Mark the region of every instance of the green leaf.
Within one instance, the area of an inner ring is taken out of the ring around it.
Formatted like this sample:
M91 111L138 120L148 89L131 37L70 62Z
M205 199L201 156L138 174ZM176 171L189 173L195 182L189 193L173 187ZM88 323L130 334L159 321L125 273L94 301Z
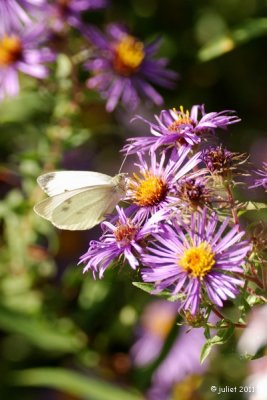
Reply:
M116 400L120 399L127 400L141 400L142 396L132 393L128 390L124 390L115 386L99 380L94 379L88 376L82 375L82 374L61 368L35 368L33 369L29 369L18 372L12 375L12 383L21 386L37 386L53 388L74 396L79 396L80 398L94 400Z
M0 305L0 326L2 330L23 335L27 339L34 345L44 350L49 351L72 353L76 352L85 346L86 342L85 336L81 335L81 332L76 330L72 327L68 326L64 322L59 320L56 324L49 323L48 321L36 319L34 317L14 312Z
M154 285L149 283L135 282L131 283L136 287L150 294L152 294L152 293L154 289Z
M267 18L257 18L248 20L228 34L211 40L203 46L200 50L198 54L198 59L203 62L213 59L233 50L238 46L243 44L257 37L267 34Z
M239 217L244 214L246 213L254 219L256 215L262 219L266 219L267 217L267 204L265 203L256 202L248 201L244 206L244 208L242 208L238 211L238 215ZM256 212L257 214L254 213Z
M267 204L265 203L255 202L251 202L251 201L247 203L246 208L247 211L254 210L259 211L257 210L263 209L267 209Z
M132 284L136 287L150 294L167 300L171 302L175 302L184 297L184 295L182 294L172 295L169 291L165 290L161 292L156 294L152 292L156 289L155 288L154 285L149 283L137 282L133 282Z
M247 361L254 360L261 358L265 356L265 346L261 346L257 351L255 354L244 353L240 354L240 358Z
M210 339L208 339L202 349L200 359L201 363L203 363L210 353L214 345L221 345L227 342L228 340L233 334L235 330L235 325L231 324L228 329L222 329L216 333L218 334L216 335Z
M262 300L261 299L259 296L252 294L254 295L249 295L246 300L249 305L251 308L258 304L262 304Z

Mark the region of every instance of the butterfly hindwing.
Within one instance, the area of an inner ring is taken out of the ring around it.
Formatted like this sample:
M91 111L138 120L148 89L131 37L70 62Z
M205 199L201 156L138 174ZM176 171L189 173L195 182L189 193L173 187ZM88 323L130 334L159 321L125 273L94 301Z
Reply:
M91 187L68 198L54 209L51 218L51 222L60 229L77 230L82 230L89 229L101 222L104 218L105 214L112 212L117 203L120 201L121 195L119 194L114 186L109 184L110 185L103 185Z
M35 205L34 207L34 211L40 216L50 221L51 221L52 215L52 214L57 207L61 204L67 203L71 197L72 197L79 193L83 190L84 191L88 189L86 188L82 189L77 189L72 191L61 193L52 197L49 197Z

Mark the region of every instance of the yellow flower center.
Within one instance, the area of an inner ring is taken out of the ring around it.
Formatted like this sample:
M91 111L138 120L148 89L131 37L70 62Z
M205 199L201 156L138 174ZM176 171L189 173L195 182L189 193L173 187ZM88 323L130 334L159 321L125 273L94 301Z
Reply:
M22 51L22 45L20 39L14 36L4 36L4 37L0 39L0 67L5 67L15 62L20 58Z
M144 47L143 43L137 40L133 36L125 35L122 39L117 45L115 49L114 66L115 70L121 75L128 76L133 74L140 66L145 56Z
M115 229L114 234L116 241L122 244L127 244L131 242L135 237L137 230L137 228L129 221L127 221L127 224L122 224L118 223L116 230Z
M172 393L172 400L185 400L200 399L199 395L197 391L201 384L203 380L202 376L196 375L190 375L185 378L185 379L178 383L174 385Z
M190 118L190 114L188 110L187 109L185 113L183 107L184 106L180 106L180 111L178 111L174 108L173 110L176 115L177 115L177 119L170 125L168 126L168 130L171 132L175 132L179 131L181 125L188 124L194 124L193 120Z
M202 242L198 247L193 247L186 250L183 255L178 262L181 267L189 273L192 277L202 279L212 268L215 263L214 253L213 253L210 245L206 242Z
M174 323L175 318L174 320L173 316L167 315L163 315L161 312L159 315L155 316L154 317L152 321L149 321L148 328L151 333L162 339L166 339Z
M129 188L133 193L133 199L134 203L142 207L158 205L161 201L165 199L168 189L167 185L164 180L160 177L154 176L152 172L148 171L144 171L146 172L141 172L142 176L141 178L137 174L133 174L134 180L129 182Z

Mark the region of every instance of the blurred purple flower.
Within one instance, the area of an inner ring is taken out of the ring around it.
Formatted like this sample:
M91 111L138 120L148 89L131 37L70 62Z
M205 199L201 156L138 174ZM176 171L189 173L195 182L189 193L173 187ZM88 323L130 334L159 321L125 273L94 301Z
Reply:
M158 39L146 45L128 33L126 29L118 24L112 24L107 27L107 34L106 36L93 27L87 28L84 32L95 48L93 57L87 61L85 65L86 69L93 73L94 76L88 79L87 86L91 89L97 89L105 100L107 100L106 109L110 112L114 110L120 100L126 108L135 109L138 105L141 97L148 99L158 105L163 105L163 99L151 84L155 84L163 87L170 88L174 87L173 81L178 75L174 72L166 69L167 60L162 58L157 60L153 58L159 47L160 43Z
M13 29L17 30L21 25L32 23L31 17L27 14L26 10L30 12L37 6L43 5L44 0L0 0L0 22L1 20L0 29L0 35L4 35L4 33L8 32L12 32Z
M152 234L158 242L153 242L147 248L148 253L143 255L143 264L148 267L141 269L142 278L146 282L155 282L154 294L169 288L173 294L182 293L183 297L181 307L195 315L199 309L204 290L212 303L220 307L227 298L235 298L238 293L238 286L243 286L244 281L231 273L243 273L242 265L248 252L251 247L247 241L240 241L245 232L239 230L239 226L229 227L229 218L220 224L217 217L214 213L209 217L205 208L203 211L192 215L190 224L186 224L178 218L172 221L172 225L163 225L164 234ZM224 234L228 227L228 232Z
M45 6L44 10L54 31L59 32L64 28L66 22L70 25L79 28L82 26L81 15L82 12L91 11L103 8L107 6L109 0L57 0L50 3Z
M177 200L175 187L181 178L190 173L190 176L197 176L203 174L202 170L192 173L193 168L200 162L199 153L188 159L190 148L182 148L173 152L167 163L165 152L161 156L158 162L155 152L151 153L149 163L144 160L143 156L139 152L139 163L134 164L139 168L139 175L135 173L129 178L128 183L127 199L133 203L129 208L129 213L137 213L141 215L143 219L163 208L171 210L171 206L174 205Z
M250 313L248 320L248 324L241 336L238 343L238 350L242 357L254 356L260 351L266 349L267 343L267 334L266 330L267 322L267 304L254 308ZM254 388L253 393L249 393L249 400L265 400L267 391L267 382L266 378L267 374L267 357L266 356L253 360L248 363L249 373L245 383L247 385Z
M131 355L135 366L142 367L154 361L159 355L166 339L176 319L178 306L177 303L160 300L155 300L148 305L144 310L141 317L141 324L138 328L137 335L138 337L131 349Z
M263 162L263 168L257 170L253 172L261 178L259 178L255 179L254 185L250 186L250 188L261 187L263 187L267 192L267 162Z
M192 391L196 390L200 383L198 377L203 374L207 370L208 364L207 360L202 365L200 361L201 350L206 341L203 328L193 328L190 330L185 326L180 328L178 336L168 354L155 372L152 379L152 385L148 396L149 400L165 400L170 397L163 397L172 392L176 385L185 381L190 385L196 384Z
M238 345L238 349L240 353L244 356L254 356L262 348L267 346L267 333L266 329L267 323L267 305L265 305L256 307L251 311L248 319L248 323L246 328L243 332L239 340Z
M175 385L191 377L195 377L204 373L207 368L207 361L201 365L200 360L201 350L205 342L204 328L195 328L188 331L188 327L181 327L175 340L166 357L153 374L151 387L148 393L148 398L152 400L167 400ZM131 355L135 366L139 367L143 367L157 359L160 354L166 339L175 321L179 304L160 300L156 300L149 304L145 309L141 317L141 324L137 332L138 337L131 350Z
M38 48L45 41L47 32L45 26L41 24L18 30L14 32L0 36L0 100L7 96L16 96L19 92L19 88L18 71L40 79L45 79L48 75L48 70L42 63L54 61L55 56L48 47Z
M249 400L266 400L267 388L267 355L260 358L253 360L249 362L249 374L245 382L248 387L251 388L251 392L246 394Z
M134 270L138 267L139 263L138 259L144 250L142 243L151 233L159 231L158 222L164 218L164 212L160 212L154 215L142 225L140 218L137 215L131 219L127 218L123 209L117 206L118 218L116 224L108 221L103 222L101 226L103 231L104 232L99 241L91 241L88 251L80 258L80 262L87 263L83 271L86 272L90 269L95 277L97 272L100 278L102 278L105 271L112 261L122 257L125 262L126 259Z
M207 134L214 133L216 128L226 129L228 125L239 122L240 120L236 115L232 115L235 111L227 110L217 112L205 113L204 105L194 105L190 111L185 111L181 105L179 112L175 109L166 110L162 110L159 116L155 115L157 123L153 123L138 115L134 119L139 119L149 125L152 137L147 137L129 138L128 140L129 144L124 147L123 151L129 154L136 153L137 151L142 152L149 150L154 151L161 146L167 146L172 147L176 145L181 146L181 145L192 146L200 142Z

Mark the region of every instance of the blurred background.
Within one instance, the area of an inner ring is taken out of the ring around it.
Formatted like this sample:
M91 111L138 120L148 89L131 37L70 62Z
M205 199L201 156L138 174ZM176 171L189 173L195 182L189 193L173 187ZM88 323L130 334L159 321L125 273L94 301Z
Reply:
M99 227L86 232L59 231L33 213L32 206L44 196L36 183L36 177L44 172L58 169L91 170L114 175L119 170L121 161L118 154L127 137L148 134L148 127L138 123L130 124L131 114L119 107L111 115L106 112L104 103L97 93L86 88L85 84L88 74L80 65L73 65L69 60L88 45L78 30L70 29L53 44L59 52L48 79L40 82L25 76L20 76L21 92L18 97L1 102L0 113L0 399L25 400L118 400L135 400L147 398L180 400L239 399L267 400L267 389L264 397L254 397L251 389L213 394L209 387L252 387L247 378L261 370L267 378L267 361L258 367L239 355L236 348L241 332L237 332L226 345L219 347L211 356L197 383L187 381L181 386L188 374L181 378L179 372L183 367L178 356L174 361L177 371L177 382L170 383L165 394L152 390L158 378L155 374L162 360L155 361L157 354L147 365L136 365L133 344L143 335L142 316L153 298L132 285L138 278L131 269L113 265L102 280L94 280L90 273L83 275L79 257L86 252L90 241L99 237ZM112 0L106 9L84 14L84 21L102 28L106 23L116 21L126 23L134 35L142 40L163 36L160 55L170 59L170 68L181 75L174 91L158 89L165 99L164 109L183 106L188 110L195 104L205 104L206 111L236 110L242 121L221 134L221 140L230 150L250 153L252 162L258 167L262 161L267 159L267 80L265 54L267 43L267 0L122 0ZM175 321L173 314L168 321L159 320L145 328L163 340L170 330L170 321ZM151 120L161 109L144 104L135 112ZM253 200L264 201L263 191L252 193ZM246 192L240 191L237 196L244 197ZM167 326L159 331L158 326Z

